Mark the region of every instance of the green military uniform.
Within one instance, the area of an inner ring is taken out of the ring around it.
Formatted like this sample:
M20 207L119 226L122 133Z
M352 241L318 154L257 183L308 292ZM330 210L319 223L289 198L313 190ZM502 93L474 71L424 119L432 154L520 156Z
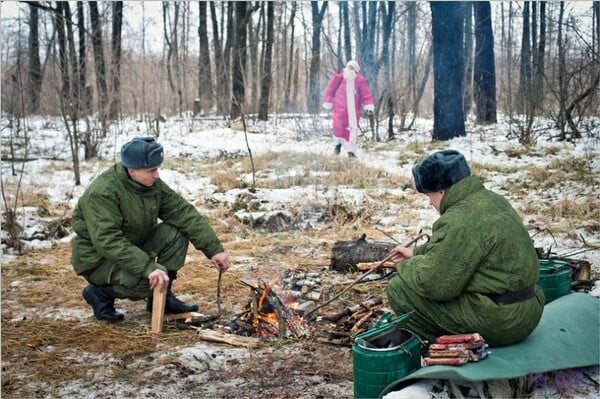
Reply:
M158 269L174 273L183 266L189 241L209 258L223 251L222 245L214 232L202 215L190 204L160 179L151 187L145 187L130 179L121 163L114 165L94 180L79 200L73 214L72 226L78 237L73 242L71 262L76 273L96 285L112 284L117 298L142 299L151 295L148 280L149 274Z
M478 177L469 176L450 186L446 191L440 205L440 217L433 226L431 239L425 244L416 248L413 257L397 264L397 275L390 282L387 293L390 305L397 314L413 312L407 326L422 338L432 341L439 335L479 332L491 346L502 346L520 341L532 332L540 320L545 302L543 292L538 286L534 297L517 303L498 304L487 295L518 291L537 283L539 272L539 265L532 241L517 213L505 198L486 189Z

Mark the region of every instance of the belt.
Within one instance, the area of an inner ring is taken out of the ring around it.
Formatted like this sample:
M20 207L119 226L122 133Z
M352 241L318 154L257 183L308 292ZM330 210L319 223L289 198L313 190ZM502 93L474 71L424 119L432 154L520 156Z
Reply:
M487 294L488 297L498 304L509 304L521 302L535 297L536 293L536 284L533 285L520 290L506 293L498 294Z

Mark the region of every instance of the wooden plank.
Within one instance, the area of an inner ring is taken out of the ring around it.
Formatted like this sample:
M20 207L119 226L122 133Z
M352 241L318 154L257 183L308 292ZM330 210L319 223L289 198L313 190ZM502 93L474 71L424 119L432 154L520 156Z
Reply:
M152 312L151 329L152 333L161 333L163 325L164 319L164 311L165 307L167 290L162 290L162 292L158 286L153 289L153 303Z

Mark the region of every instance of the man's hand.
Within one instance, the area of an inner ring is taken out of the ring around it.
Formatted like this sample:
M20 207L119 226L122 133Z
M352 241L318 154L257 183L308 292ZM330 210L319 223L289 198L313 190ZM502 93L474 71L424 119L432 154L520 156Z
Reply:
M214 255L211 259L212 262L216 269L221 271L223 272L227 270L230 266L230 262L229 261L228 256L225 252L221 252Z
M391 254L393 255L391 259L394 262L398 262L411 258L413 255L413 248L411 247L407 247L400 245L392 249Z
M152 271L148 277L150 288L152 291L155 287L159 287L159 291L164 291L168 288L169 278L167 273L160 269Z

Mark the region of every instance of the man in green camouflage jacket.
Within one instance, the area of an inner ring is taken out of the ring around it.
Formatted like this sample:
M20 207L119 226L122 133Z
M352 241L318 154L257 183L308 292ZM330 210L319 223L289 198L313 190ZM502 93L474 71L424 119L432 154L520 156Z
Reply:
M536 284L539 274L539 265L532 241L519 216L506 199L486 189L479 178L471 175L470 169L463 155L453 150L443 150L430 155L412 169L416 189L428 197L432 205L441 215L434 224L430 241L415 248L399 246L393 250L393 260L397 262L397 275L390 282L386 292L390 305L396 314L412 312L407 327L423 338L433 343L437 336L448 334L480 333L491 346L508 345L522 340L534 330L541 317L545 301L543 292Z
M159 178L158 168L163 162L163 147L153 137L136 137L121 148L121 163L115 164L95 179L80 198L73 213L72 227L78 235L73 242L71 261L76 273L84 278L90 283L82 292L83 297L92 308L97 319L113 321L123 319L124 315L114 309L114 298L127 298L133 300L148 299L147 309L151 311L152 299L152 290L156 287L167 290L165 313L182 313L198 310L197 305L184 303L173 295L171 289L178 270L183 267L188 247L190 242L207 256L218 270L225 271L230 265L228 257L215 233L197 209L178 194Z

